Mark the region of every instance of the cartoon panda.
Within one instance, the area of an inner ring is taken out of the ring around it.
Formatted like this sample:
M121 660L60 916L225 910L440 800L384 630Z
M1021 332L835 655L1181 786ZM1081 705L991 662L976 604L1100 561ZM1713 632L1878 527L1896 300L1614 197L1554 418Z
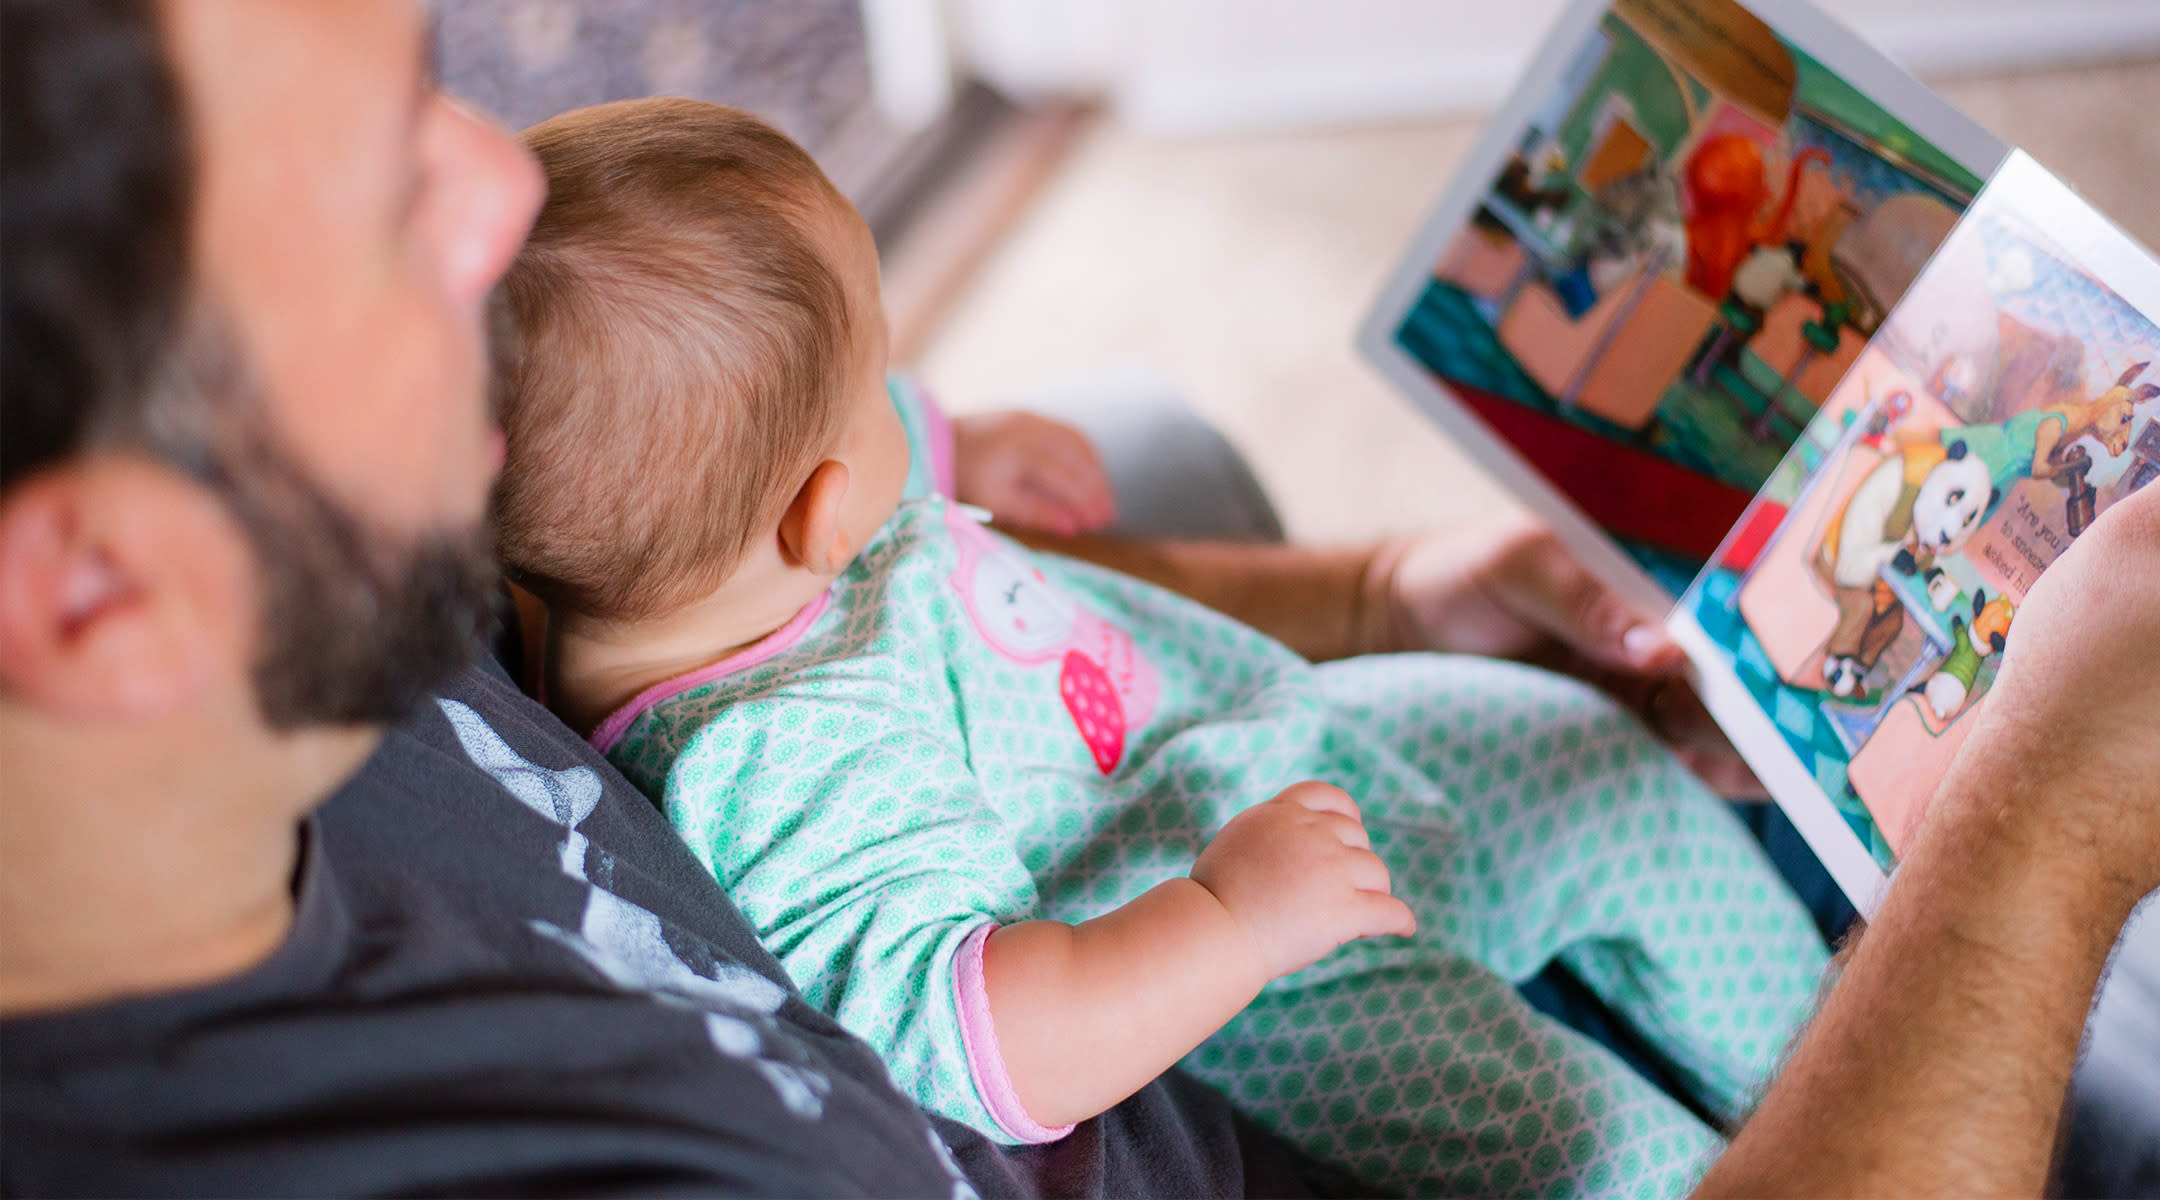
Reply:
M1906 447L1871 471L1831 521L1815 565L1836 601L1838 617L1824 652L1823 675L1826 688L1842 699L1859 694L1865 677L1904 628L1904 607L1880 574L1886 565L1913 574L1932 566L1935 557L1955 551L1981 526L2000 498L1988 466L1961 441L1929 441Z

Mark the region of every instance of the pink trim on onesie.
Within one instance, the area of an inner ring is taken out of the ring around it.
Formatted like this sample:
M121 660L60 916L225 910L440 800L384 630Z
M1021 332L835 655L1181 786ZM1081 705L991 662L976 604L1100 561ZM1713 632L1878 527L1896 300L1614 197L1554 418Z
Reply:
M949 497L953 496L956 488L956 456L955 433L950 420L929 390L917 382L913 389L920 402L925 426L924 434L929 444L928 453L934 488L938 493Z
M799 642L811 625L827 609L830 592L823 594L802 609L785 625L766 637L728 658L651 686L609 715L587 740L604 755L618 742L638 716L656 704L729 675L758 665Z
M1075 1126L1043 1127L1027 1113L1010 1081L995 1031L983 971L984 948L990 935L1000 926L991 921L975 928L961 945L955 957L954 973L962 1039L971 1076L985 1105L1002 1130L1020 1142L1032 1144L1055 1141L1069 1134Z

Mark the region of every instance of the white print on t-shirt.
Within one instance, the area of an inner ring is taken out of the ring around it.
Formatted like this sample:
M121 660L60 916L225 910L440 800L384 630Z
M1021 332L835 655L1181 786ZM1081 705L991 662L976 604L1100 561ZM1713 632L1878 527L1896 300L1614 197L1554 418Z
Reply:
M787 997L781 986L742 965L714 960L712 978L690 969L667 943L658 917L597 886L590 886L579 930L573 933L543 920L529 922L534 931L569 948L619 988L647 992L663 1003L702 1010L708 1038L720 1053L751 1064L771 1085L789 1111L806 1118L820 1118L831 1082L820 1072L765 1057L762 1032L770 1029L770 1019Z
M574 828L595 810L603 790L598 774L587 765L559 771L539 767L520 756L472 709L454 700L437 699L468 757L497 780L507 791L534 811L565 828L565 837L560 858L563 872L583 882L586 838Z
M980 1200L979 1194L965 1178L948 1147L933 1128L929 1131L928 1144L940 1164L952 1177L953 1185L949 1200Z
M456 700L436 699L468 757L521 802L566 830L557 863L567 876L587 885L587 899L578 929L572 932L543 919L528 922L537 934L568 949L617 988L645 993L661 1004L702 1011L707 1038L721 1055L750 1064L774 1089L788 1111L806 1119L820 1119L831 1084L828 1076L806 1064L777 1061L772 1055L794 1050L772 1019L787 999L783 987L745 966L714 958L710 977L686 964L668 943L659 917L589 881L586 870L588 839L575 828L596 809L603 788L598 774L587 765L561 770L539 767L515 752L478 713Z

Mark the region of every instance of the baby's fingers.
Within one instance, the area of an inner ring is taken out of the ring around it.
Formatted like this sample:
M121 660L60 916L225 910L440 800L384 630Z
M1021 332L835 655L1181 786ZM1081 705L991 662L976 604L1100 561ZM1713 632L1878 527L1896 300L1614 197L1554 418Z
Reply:
M1070 537L1082 532L1079 520L1067 505L1025 485L1024 480L1022 485L1013 489L1011 494L1000 499L993 508L995 519L1004 524Z
M1077 438L1075 443L1065 448L1060 460L1066 465L1069 482L1087 508L1091 519L1097 527L1107 525L1116 519L1117 511L1114 489L1093 445L1083 438Z
M1045 526L1065 536L1072 537L1097 530L1100 526L1093 513L1085 503L1048 484L1034 467L1019 479L1018 487L1031 503L1056 516L1051 524Z
M1418 930L1416 916L1406 903L1384 891L1360 890L1353 895L1349 914L1357 931L1354 936L1361 937L1380 935L1411 936Z
M1085 508L1092 517L1106 523L1115 516L1114 494L1095 447L1082 433L1069 427L1055 426L1044 431L1044 435L1036 441L1031 461L1048 485L1069 501Z
M1391 890L1390 873L1382 860L1368 849L1354 849L1346 851L1344 874L1353 887L1361 892L1377 892L1386 893Z
M1361 813L1353 799L1341 789L1318 781L1304 781L1284 789L1276 798L1314 811L1339 813L1362 823Z
M1370 835L1360 820L1332 811L1328 811L1316 814L1323 827L1329 830L1343 845L1362 851L1370 851Z
M1023 486L1061 506L1087 530L1099 529L1115 517L1115 508L1106 479L1097 472L1091 476L1087 471L1057 457L1043 456L1030 463L1023 478Z

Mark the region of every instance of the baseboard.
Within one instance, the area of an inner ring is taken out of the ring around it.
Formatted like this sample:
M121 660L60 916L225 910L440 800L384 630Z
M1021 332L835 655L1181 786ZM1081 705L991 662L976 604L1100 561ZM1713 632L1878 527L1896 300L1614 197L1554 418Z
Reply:
M879 233L890 360L897 365L911 365L934 334L945 313L1001 239L1028 208L1098 114L1095 109L1069 102L1013 110L942 161L928 188L907 205L906 219Z
M1112 89L1112 108L1123 121L1153 134L1196 134L1349 124L1480 112L1498 105L1519 78L1534 45L1528 32L1523 39L1409 47L1350 60L1280 61L1210 69L1177 67L1131 76ZM1866 11L1834 11L1892 58L1919 74L1949 74L1996 70L2024 70L2160 55L2160 0L2070 0L2054 4L1985 5L1970 2L1928 12L1897 6Z

